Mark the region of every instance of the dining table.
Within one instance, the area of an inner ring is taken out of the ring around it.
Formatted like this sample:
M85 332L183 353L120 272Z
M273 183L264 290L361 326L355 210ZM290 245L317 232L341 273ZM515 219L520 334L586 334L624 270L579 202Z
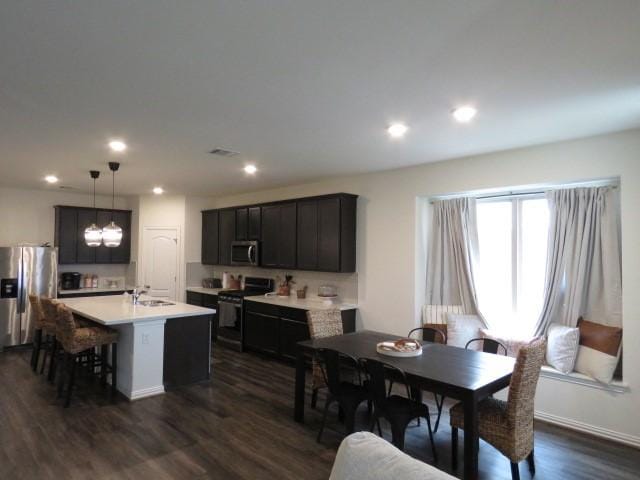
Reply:
M464 411L464 479L475 480L478 476L478 456L479 446L478 423L478 405L480 401L509 386L515 362L513 358L436 343L422 342L422 354L414 357L397 357L379 354L376 349L377 344L384 341L394 341L404 337L374 331L362 330L352 333L297 342L296 353L294 421L304 423L306 371L309 357L313 356L315 351L322 348L336 350L354 358L371 358L383 361L403 371L411 388L432 392L462 402Z

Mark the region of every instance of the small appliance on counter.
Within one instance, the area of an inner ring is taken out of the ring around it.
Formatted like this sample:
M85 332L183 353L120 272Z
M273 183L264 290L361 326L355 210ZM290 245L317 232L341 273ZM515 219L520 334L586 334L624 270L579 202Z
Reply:
M81 288L81 274L78 272L62 272L61 275L61 282L60 286L61 290L77 290Z
M337 291L337 287L336 287L332 285L321 285L318 289L318 297L325 298L334 298L338 296Z
M222 288L222 283L221 279L215 278L206 278L202 280L202 287L205 288Z

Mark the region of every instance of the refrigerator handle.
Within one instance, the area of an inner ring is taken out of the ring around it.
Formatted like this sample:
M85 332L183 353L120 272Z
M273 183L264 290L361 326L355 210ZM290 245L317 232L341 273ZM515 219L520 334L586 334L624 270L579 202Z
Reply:
M25 276L24 259L21 258L19 267L18 276L18 312L23 314L26 310L26 295L25 291L27 282L25 280Z

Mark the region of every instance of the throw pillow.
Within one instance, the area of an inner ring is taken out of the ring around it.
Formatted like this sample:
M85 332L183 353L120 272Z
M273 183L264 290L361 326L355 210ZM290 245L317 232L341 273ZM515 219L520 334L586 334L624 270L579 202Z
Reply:
M582 317L578 321L578 326L580 333L580 344L575 366L575 371L589 376L600 382L607 384L611 382L614 372L618 363L618 358L622 337L622 328L603 325L584 320Z
M482 337L492 339L497 341L503 344L507 349L507 356L517 358L520 348L530 343L533 339L533 337L529 338L520 338L504 335L499 334L493 331L486 329L481 329L480 332Z
M548 364L562 373L567 374L573 371L578 351L580 336L580 329L556 324L551 324L548 331L546 358Z
M448 335L447 344L453 346L464 348L469 340L480 337L479 331L484 326L477 315L472 315L449 313L447 315L447 333ZM478 348L474 344L474 349Z

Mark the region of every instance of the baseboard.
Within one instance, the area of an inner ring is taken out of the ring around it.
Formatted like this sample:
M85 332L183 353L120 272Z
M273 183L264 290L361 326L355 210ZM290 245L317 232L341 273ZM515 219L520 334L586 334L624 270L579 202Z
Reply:
M165 389L163 385L134 391L127 397L131 400L137 400L165 393Z
M640 437L631 435L584 423L579 421L573 420L542 412L535 412L535 418L541 421L564 427L573 430L616 442L631 446L636 448L640 448Z

